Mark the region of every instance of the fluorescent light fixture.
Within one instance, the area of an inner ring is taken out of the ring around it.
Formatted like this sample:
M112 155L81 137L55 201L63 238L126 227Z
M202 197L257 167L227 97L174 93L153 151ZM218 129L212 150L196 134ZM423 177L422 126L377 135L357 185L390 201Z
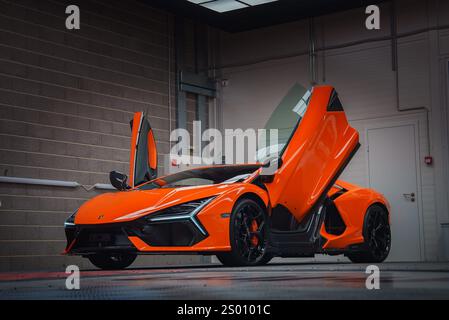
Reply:
M187 1L201 6L220 13L241 9L246 8L253 6L260 5L272 2L279 1L277 0L187 0Z
M186 0L189 2L196 4L200 4L208 1L206 0Z
M231 11L244 8L249 7L249 6L240 2L238 2L234 0L216 0L218 1L213 1L207 2L200 4L202 6L217 12L221 13L229 11Z
M268 3L277 1L279 0L242 0L240 1L251 6L254 6Z

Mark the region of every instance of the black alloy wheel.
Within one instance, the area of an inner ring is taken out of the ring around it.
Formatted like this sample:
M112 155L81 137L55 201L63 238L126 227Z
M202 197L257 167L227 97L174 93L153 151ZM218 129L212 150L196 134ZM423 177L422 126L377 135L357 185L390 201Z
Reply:
M266 252L268 240L268 225L266 211L259 203L251 199L241 199L235 206L231 215L230 228L230 233L231 251L218 254L217 257L225 266L249 266L262 265L267 263L271 260L272 256Z
M364 250L359 252L349 253L347 255L352 262L359 263L378 263L382 262L387 258L391 248L391 231L389 221L388 213L385 208L375 203L374 205L370 206L366 214L363 233L365 241L364 246Z

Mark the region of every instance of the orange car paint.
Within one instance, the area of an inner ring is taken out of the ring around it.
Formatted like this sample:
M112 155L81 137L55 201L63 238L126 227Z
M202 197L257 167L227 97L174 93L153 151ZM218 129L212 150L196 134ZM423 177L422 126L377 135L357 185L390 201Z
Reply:
M148 133L148 153L149 165L151 169L156 170L157 168L157 151L155 139L153 134L153 130L150 130Z
M299 222L301 221L328 185L350 154L356 147L358 143L358 132L350 126L343 111L327 111L328 102L333 88L328 86L314 87L309 107L287 147L282 157L283 164L276 174L273 182L267 185L272 207L280 204L288 208Z
M267 191L250 182L258 176L260 169L242 183L187 187L181 188L163 188L148 190L138 190L134 184L134 166L140 125L133 125L131 143L129 181L133 189L126 191L102 194L84 203L79 209L75 219L77 225L97 225L131 221L174 205L212 196L217 197L202 209L197 217L209 234L207 238L190 247L153 247L137 237L131 235L129 239L140 252L201 252L230 250L229 231L230 215L233 207L240 197L250 195L260 198L269 213L278 203L286 206L294 215L297 220L301 221L328 185L358 143L358 132L348 125L344 111L327 111L327 106L333 88L328 86L314 87L309 107L282 156L283 164L275 173L273 182L265 184ZM319 233L328 240L324 245L324 249L340 249L363 241L362 231L364 218L367 208L374 203L382 203L390 210L387 200L376 191L359 187L355 185L338 180L328 193L329 197L343 188L348 191L336 198L335 203L347 227L344 233L338 236L328 234L323 224ZM149 131L149 164L153 170L157 165L157 152L150 153L155 147L153 132ZM139 112L134 115L133 124L140 124L143 118L143 113ZM69 252L73 243L65 250Z
M336 184L343 187L348 190L348 191L337 198L334 202L346 226L345 231L340 235L334 235L327 233L324 224L322 226L320 232L321 235L328 240L323 247L325 249L342 249L354 244L360 243L364 240L362 232L363 228L365 213L370 206L376 203L383 204L390 212L388 201L379 193L371 189L362 188L339 180Z
M268 197L266 193L255 185L243 183L227 184L189 187L180 189L164 188L149 190L132 190L123 192L109 193L100 195L83 204L79 209L75 219L77 225L87 225L104 224L131 221L168 207L198 199L215 195L216 199L202 210L197 217L209 234L207 238L192 247L170 247L168 251L186 250L190 251L215 250L226 250L230 249L229 240L229 217L223 218L222 214L231 213L234 203L244 194L252 194L260 198L267 207L268 205ZM139 243L139 251L160 251L167 248L145 245L130 237L130 239L134 244Z

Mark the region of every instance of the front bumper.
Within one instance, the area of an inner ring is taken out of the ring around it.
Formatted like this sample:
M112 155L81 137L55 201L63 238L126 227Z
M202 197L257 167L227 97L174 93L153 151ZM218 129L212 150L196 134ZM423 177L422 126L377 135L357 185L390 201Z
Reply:
M126 223L108 224L84 225L74 225L66 226L65 230L67 241L67 245L64 253L74 255L86 255L95 254L101 252L122 252L127 251L131 252L150 251L172 251L166 248L192 248L203 240L207 238L208 234L204 234L204 229L201 229L189 219L184 220L170 221L161 221L148 223L144 220L138 220Z

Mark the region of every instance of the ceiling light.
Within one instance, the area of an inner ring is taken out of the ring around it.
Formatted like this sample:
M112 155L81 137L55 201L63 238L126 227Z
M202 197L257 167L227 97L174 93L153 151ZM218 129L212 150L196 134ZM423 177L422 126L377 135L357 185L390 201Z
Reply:
M279 0L187 0L187 1L201 6L220 13L241 9L268 3L274 2Z
M206 0L186 0L189 2L196 4L200 4L205 2L209 2Z
M223 13L224 12L240 9L245 8L250 6L245 4L244 3L232 0L216 0L218 1L213 1L202 3L200 5L207 8L217 12Z
M243 2L251 6L261 5L262 4L278 1L279 0L241 0L241 2Z

